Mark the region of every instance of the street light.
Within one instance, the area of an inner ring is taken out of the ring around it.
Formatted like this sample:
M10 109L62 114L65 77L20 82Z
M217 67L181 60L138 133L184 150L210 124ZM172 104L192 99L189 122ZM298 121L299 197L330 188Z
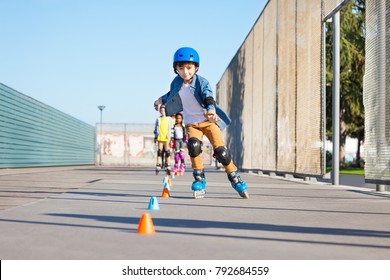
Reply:
M102 118L103 110L104 110L106 106L101 105L97 107L100 111L100 137L99 154L99 165L102 165Z

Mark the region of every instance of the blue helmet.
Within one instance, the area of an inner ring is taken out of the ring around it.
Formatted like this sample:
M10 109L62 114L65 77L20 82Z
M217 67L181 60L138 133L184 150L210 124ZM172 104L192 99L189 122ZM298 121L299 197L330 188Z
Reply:
M173 67L175 68L177 63L180 62L194 62L198 68L200 63L199 55L195 49L188 47L182 47L175 52L173 60Z

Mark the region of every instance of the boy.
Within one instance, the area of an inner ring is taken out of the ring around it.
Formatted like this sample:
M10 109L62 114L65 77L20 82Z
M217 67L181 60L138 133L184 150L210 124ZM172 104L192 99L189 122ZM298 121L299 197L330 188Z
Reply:
M203 168L202 151L201 147L203 135L207 137L212 145L214 150L214 156L224 167L232 186L239 194L243 198L249 198L246 183L241 179L236 167L233 162L229 151L224 145L221 130L225 128L230 122L229 117L216 105L211 88L208 81L204 78L196 74L199 68L199 55L193 48L185 47L177 50L174 55L173 64L174 71L177 75L170 85L170 92L160 97L154 104L156 111L161 105L165 105L166 113L170 115L182 112L184 118L186 122L187 133L189 138L187 146L191 160L195 180L192 184L192 189L194 192L194 198L203 198L205 194L206 181Z
M161 117L157 118L155 124L155 128L154 133L155 137L155 141L157 141L158 149L157 153L156 174L157 175L163 166L169 175L170 171L169 160L170 153L170 149L169 145L170 141L173 122L171 117L167 117L166 115L164 106L161 106L160 109Z

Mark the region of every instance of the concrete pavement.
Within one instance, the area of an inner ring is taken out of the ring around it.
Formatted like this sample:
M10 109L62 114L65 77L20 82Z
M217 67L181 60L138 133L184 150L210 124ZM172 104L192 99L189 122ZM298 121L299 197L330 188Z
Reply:
M190 188L192 177L189 172L174 179L170 199L160 198L163 185L163 175L155 176L153 169L132 168L85 167L27 170L23 172L0 170L0 259L250 259L390 259L390 193L377 193L371 190L348 187L337 187L321 184L310 184L294 180L289 181L251 174L242 174L243 179L248 182L251 198L247 200L241 199L230 186L224 173L213 169L207 170L208 191L205 199L193 200ZM156 231L155 235L136 235L139 219L144 212L151 213ZM157 196L161 211L147 211L150 196Z
M368 183L365 182L365 177L361 175L343 175L342 173L339 177L339 181L340 185L352 186L374 190L376 190L376 184L372 184ZM316 178L321 182L323 182L331 184L331 179L320 179ZM387 191L390 191L389 186L387 186Z

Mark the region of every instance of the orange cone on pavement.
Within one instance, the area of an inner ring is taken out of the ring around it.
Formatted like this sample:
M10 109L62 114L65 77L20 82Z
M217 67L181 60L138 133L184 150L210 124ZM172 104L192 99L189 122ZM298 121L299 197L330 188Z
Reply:
M155 234L155 230L153 222L151 217L149 213L143 213L141 217L138 226L137 233L140 234Z
M164 198L170 198L170 194L168 188L164 188L161 196Z

